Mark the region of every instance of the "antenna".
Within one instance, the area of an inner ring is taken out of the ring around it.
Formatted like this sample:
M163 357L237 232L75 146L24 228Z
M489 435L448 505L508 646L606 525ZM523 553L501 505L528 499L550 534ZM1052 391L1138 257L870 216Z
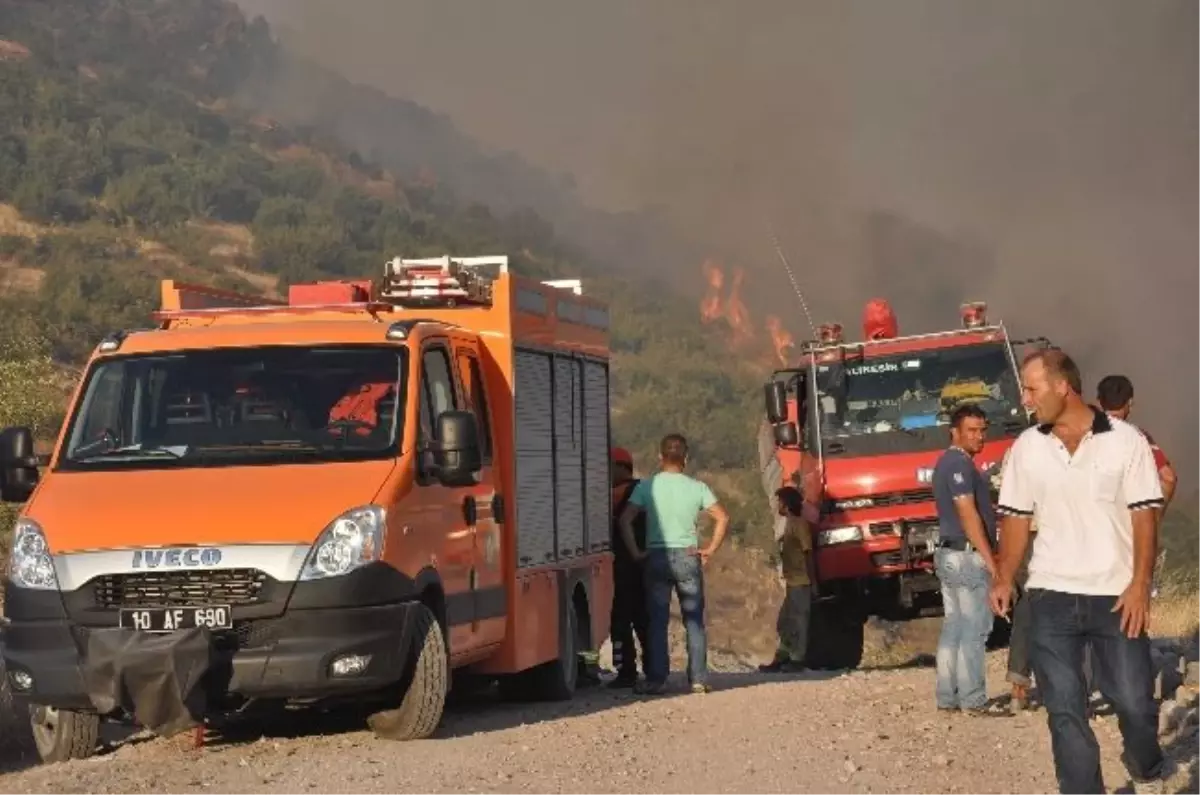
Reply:
M768 220L768 229L772 243L798 298L810 328L813 340L818 336L817 329L809 310L805 299L794 274L778 240L772 224Z

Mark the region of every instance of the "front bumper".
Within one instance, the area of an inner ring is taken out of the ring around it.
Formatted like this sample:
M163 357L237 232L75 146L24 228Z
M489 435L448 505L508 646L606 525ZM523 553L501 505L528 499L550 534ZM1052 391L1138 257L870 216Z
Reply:
M398 601L357 605L363 584L299 583L273 612L263 605L233 610L234 630L212 633L213 665L206 686L212 699L231 695L246 698L314 699L379 690L398 682L404 675L417 603L407 587L381 592ZM83 620L63 605L70 605L73 596L8 587L5 610L9 620L3 635L3 655L10 679L16 672L25 672L33 679L32 689L14 693L35 703L66 709L93 709L86 684L88 633L117 626L116 611L92 612ZM365 670L352 676L334 677L329 667L336 658L348 655L371 655ZM381 591L373 590L371 601L379 600Z

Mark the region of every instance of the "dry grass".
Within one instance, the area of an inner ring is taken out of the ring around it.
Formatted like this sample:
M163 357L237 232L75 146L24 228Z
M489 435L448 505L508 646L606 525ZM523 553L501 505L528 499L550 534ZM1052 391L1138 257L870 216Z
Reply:
M6 235L29 238L36 238L48 231L48 227L24 219L15 206L5 203L0 203L0 235Z
M741 548L731 541L713 559L706 573L706 596L710 645L744 659L756 661L769 657L776 647L775 618L784 593L768 554L754 548ZM881 668L902 666L929 661L935 651L942 620L938 618L926 618L902 623L890 623L872 619L866 626L863 668ZM1200 628L1200 589L1195 572L1167 576L1154 605L1150 635L1159 638L1185 638L1193 636Z
M1200 603L1195 593L1189 596L1173 597L1159 600L1154 606L1150 631L1151 637L1164 638L1181 638L1190 636L1200 630L1200 620L1198 620L1198 607Z
M710 644L746 660L763 661L770 658L776 647L775 623L778 609L783 597L783 588L767 555L756 548L740 548L736 542L730 542L712 559L705 574L707 621Z
M18 41L6 39L0 39L0 60L9 61L23 61L31 56L31 52L27 46Z
M188 227L199 231L221 241L210 253L214 255L235 255L248 257L253 253L254 239L253 233L246 225L207 220L201 221L193 219L187 222Z
M236 266L230 265L224 269L230 274L239 277L251 285L263 295L272 298L283 298L282 294L279 289L279 276L252 272Z
M37 293L46 275L44 270L36 268L25 267L15 260L9 259L0 259L0 292L14 292Z

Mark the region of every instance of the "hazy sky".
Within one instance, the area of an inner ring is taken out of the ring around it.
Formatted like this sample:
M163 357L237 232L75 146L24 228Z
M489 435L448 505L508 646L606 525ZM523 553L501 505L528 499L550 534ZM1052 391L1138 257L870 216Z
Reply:
M922 331L953 324L961 300L984 300L1021 335L1045 334L1078 354L1090 388L1105 372L1126 371L1138 386L1141 417L1195 481L1198 423L1197 5L1159 0L962 0L697 2L693 0L503 0L354 0L242 0L242 6L288 28L298 48L346 75L444 112L486 145L514 150L541 167L574 174L585 198L607 207L664 204L686 236L739 254L749 273L752 312L780 311L799 332L795 301L767 243L767 223L773 223L798 269L813 311L856 330L861 304L877 293L894 299L903 331Z

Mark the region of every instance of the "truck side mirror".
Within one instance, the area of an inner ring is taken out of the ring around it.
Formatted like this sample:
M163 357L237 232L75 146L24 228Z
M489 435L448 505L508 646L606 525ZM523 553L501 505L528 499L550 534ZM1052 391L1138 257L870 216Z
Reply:
M765 385L764 392L765 392L766 414L769 422L773 424L781 423L787 420L787 398L785 385L782 381L772 380Z
M13 427L0 431L0 498L5 502L19 503L27 501L34 490L39 480L38 460L34 451L34 443L32 431L27 427Z
M439 415L437 422L437 441L432 446L437 476L444 485L451 486L473 485L477 474L482 467L482 457L478 426L475 415L466 411L447 411Z
M774 436L776 444L780 446L790 447L794 447L798 445L800 441L800 437L796 423L790 422L783 422L774 425Z

